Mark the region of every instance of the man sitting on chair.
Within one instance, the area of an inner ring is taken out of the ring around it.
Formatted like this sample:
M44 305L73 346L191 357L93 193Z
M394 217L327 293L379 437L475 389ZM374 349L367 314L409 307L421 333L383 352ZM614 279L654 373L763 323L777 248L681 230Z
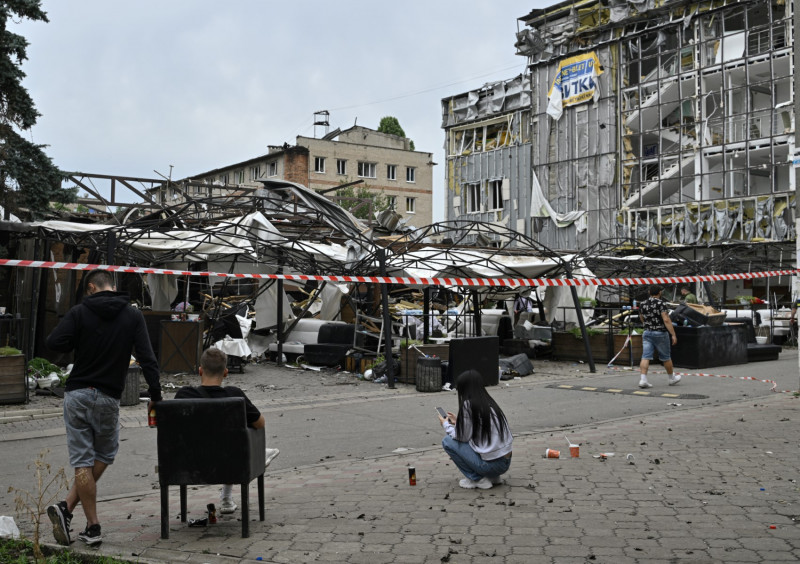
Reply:
M221 350L214 348L209 348L202 354L199 370L201 385L197 387L185 386L178 390L174 399L222 398L231 397L241 397L245 399L247 424L256 429L265 428L265 418L240 388L232 386L222 386L223 379L228 376L227 361L227 355ZM225 514L233 513L237 508L232 497L232 484L224 484L221 492L220 513ZM278 449L266 448L266 467L280 453Z

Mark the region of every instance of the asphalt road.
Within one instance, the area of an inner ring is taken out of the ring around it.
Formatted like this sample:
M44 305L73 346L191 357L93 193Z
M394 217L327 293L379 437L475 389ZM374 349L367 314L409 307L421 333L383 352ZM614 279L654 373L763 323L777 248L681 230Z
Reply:
M420 449L439 445L442 435L434 410L437 405L456 412L455 392L419 393L411 386L399 384L394 391L384 385L361 381L348 374L330 374L261 365L248 367L246 374L232 375L229 383L243 387L267 418L267 445L280 448L282 454L270 465L270 471L290 471L295 467L348 458L372 457L391 453L397 449ZM785 349L777 361L706 369L707 376L687 375L678 386L668 387L661 366L652 367L650 380L654 385L645 396L638 388L638 370L610 369L600 365L592 375L585 364L534 361L536 374L488 388L507 415L514 432L552 434L552 448L566 448L565 433L579 443L582 436L570 434L570 426L667 411L696 409L711 405L771 395L771 385L758 380L775 380L778 390L797 390L799 375L797 350ZM155 440L157 431L146 426L144 405L122 408L123 424L119 457L100 482L98 495L102 498L157 489ZM47 460L53 468L68 466L63 425L59 417L25 425L25 429L42 429L41 435L55 435L0 442L0 515L13 515L13 495L4 487L31 488L33 480L29 464L42 450L49 449ZM11 434L8 422L0 428L0 433ZM187 375L176 384L194 383ZM674 394L679 397L665 397L660 394Z

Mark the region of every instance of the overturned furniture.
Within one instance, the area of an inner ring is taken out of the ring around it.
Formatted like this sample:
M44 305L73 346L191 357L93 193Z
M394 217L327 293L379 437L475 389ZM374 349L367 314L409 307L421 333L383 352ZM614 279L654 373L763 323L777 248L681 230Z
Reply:
M180 508L181 522L186 522L187 510L187 486L202 484L239 484L241 488L241 504L242 538L249 537L249 483L257 478L259 519L264 522L265 430L249 427L246 421L244 397L214 399L183 399L160 401L156 407L158 427L157 447L159 484L161 497L161 539L169 538L169 515L168 486L178 485L180 489Z

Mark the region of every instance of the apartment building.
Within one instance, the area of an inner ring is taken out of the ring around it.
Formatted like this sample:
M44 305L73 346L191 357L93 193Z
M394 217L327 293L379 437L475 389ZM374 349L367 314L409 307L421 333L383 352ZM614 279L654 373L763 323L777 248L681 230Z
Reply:
M716 245L756 241L791 241L795 239L795 113L793 4L791 0L634 2L625 0L563 2L520 17L525 28L517 34L516 52L528 60L530 104L513 110L528 117L529 179L512 180L500 163L526 157L494 154L508 149L484 144L481 160L457 148L447 154L448 219L469 218L482 219L493 204L493 179L507 180L509 198L490 220L505 222L555 250L585 249L601 239L628 237L654 244L682 247L702 253ZM509 112L497 100L493 86L442 100L444 115L461 99L474 100L477 105L469 120L458 123L445 119L444 129L449 148L465 126L507 119ZM529 216L523 219L519 209L529 209ZM517 139L523 152L524 136ZM472 166L474 174L462 174ZM518 210L509 206L516 199Z
M336 130L320 138L297 136L295 145L268 146L268 154L193 175L191 186L181 191L179 181L175 189L159 188L158 196L164 203L176 203L188 195L192 197L223 196L235 191L259 188L258 178L280 179L298 183L317 191L333 189L340 185L361 181L358 185L383 194L410 227L428 226L432 220L432 202L433 166L432 153L411 150L409 139L394 135L386 134L362 126L355 126L343 131ZM331 197L335 197L335 190L325 192Z

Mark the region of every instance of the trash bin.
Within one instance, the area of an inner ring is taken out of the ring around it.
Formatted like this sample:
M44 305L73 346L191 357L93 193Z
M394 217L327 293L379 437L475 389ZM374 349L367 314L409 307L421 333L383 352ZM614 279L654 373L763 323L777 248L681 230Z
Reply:
M140 387L140 376L143 372L139 366L130 366L127 373L125 382L120 401L120 405L122 406L139 405Z
M417 360L416 383L416 390L422 392L437 392L441 390L442 386L442 379L441 358L419 357Z

